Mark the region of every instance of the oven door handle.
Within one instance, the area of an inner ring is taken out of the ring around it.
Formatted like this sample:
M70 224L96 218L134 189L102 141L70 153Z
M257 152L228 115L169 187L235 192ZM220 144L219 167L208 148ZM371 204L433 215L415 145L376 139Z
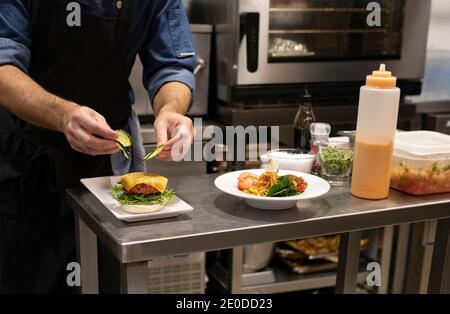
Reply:
M255 73L258 69L259 50L260 16L259 12L243 12L240 16L240 37L241 41L245 35L246 39L247 61L247 70L252 73Z

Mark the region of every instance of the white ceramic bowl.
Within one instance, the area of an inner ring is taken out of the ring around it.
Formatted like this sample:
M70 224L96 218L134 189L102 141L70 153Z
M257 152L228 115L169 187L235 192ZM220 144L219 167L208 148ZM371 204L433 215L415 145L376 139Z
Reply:
M312 167L314 162L316 158L316 155L303 150L295 149L279 149L275 150L272 150L265 154L260 157L262 164L262 168L266 168L270 160L271 159L275 161L280 169L291 170L306 173L311 173Z
M220 176L215 180L215 186L224 193L241 198L250 206L255 208L267 210L282 210L295 207L298 201L320 197L325 194L330 190L330 186L328 182L321 178L310 174L289 170L279 170L279 176L291 174L293 175L302 177L308 184L308 186L304 193L296 196L282 197L266 197L258 196L246 193L239 190L237 185L239 175L243 173L251 173L260 176L265 170L261 169L253 169L251 170L244 170L227 173Z

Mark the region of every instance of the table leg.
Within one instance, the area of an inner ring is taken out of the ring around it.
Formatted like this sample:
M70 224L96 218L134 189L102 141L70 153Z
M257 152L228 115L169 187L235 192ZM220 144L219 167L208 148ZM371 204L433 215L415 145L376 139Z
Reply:
M405 280L405 271L406 269L409 238L410 225L408 224L398 225L398 230L395 261L395 269L393 274L392 293L397 294L403 293Z
M140 262L124 264L121 264L121 293L126 294L148 294L148 261L143 261L145 262Z
M422 237L423 253L422 266L420 271L419 292L421 294L426 294L428 290L428 285L430 276L431 266L433 254L434 243L436 235L437 220L432 220L424 223L424 229Z
M423 263L421 271L419 290L420 295L421 294L426 294L428 289L428 285L430 276L431 267L433 252L433 245L426 245L424 249L423 259Z
M243 256L243 247L236 247L232 249L231 277L231 293L234 294L240 293L241 289L242 281Z
M356 293L357 276L359 268L360 250L361 230L342 234L341 233L340 240L339 254L336 283L336 294L352 293Z
M435 242L433 251L433 255L428 288L428 292L433 294L442 293L450 293L450 218L438 220L437 226Z
M381 266L380 264L381 272L381 285L378 289L378 294L385 294L388 292L389 286L390 267L391 261L393 243L394 233L394 226L385 226L383 234L383 243L381 255Z
M98 277L98 268L97 245L97 237L93 231L78 217L76 217L77 243L78 258L81 268L81 294L96 294L99 292Z

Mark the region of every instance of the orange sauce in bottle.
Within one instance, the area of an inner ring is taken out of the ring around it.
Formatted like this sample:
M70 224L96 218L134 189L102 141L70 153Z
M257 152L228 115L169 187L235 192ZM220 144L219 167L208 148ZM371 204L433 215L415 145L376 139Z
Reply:
M355 145L355 152L353 168L353 173L351 189L351 193L355 196L366 199L370 199L374 200L387 198L389 195L389 188L392 163L393 149L393 141L389 144L371 144L359 141L357 141Z

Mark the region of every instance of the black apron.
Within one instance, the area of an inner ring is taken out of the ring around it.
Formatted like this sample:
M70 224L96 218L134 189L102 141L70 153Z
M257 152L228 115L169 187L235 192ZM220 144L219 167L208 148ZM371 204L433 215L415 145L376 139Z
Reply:
M94 157L75 152L70 147L63 134L42 129L22 121L0 107L0 293L26 293L69 292L70 288L66 285L67 263L76 261L73 213L65 206L65 188L80 186L80 178L111 175L110 156ZM32 57L29 70L30 76L48 91L64 98L92 108L104 116L112 128L124 128L131 111L128 77L130 72L127 66L128 36L131 12L130 1L126 1L118 17L108 18L92 16L82 12L81 27L69 27L66 22L67 15L66 6L69 0L40 1L39 12L32 30Z

